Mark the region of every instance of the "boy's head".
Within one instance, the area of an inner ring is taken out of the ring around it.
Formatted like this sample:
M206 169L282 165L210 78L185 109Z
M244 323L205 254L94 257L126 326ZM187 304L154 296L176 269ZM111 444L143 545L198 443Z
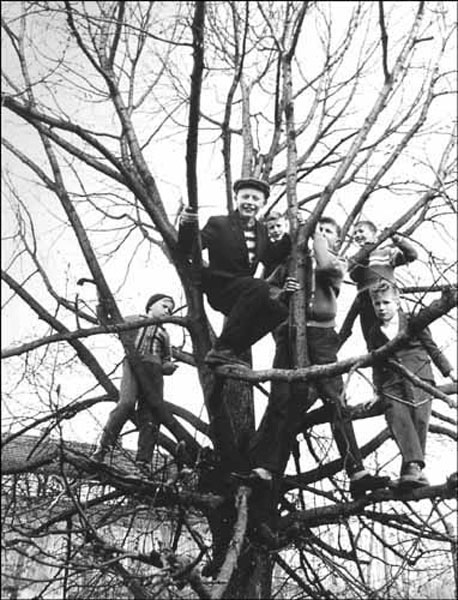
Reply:
M278 241L282 238L286 231L286 222L284 216L280 212L274 211L267 215L264 219L268 235L272 242Z
M353 238L356 243L361 246L366 243L370 243L374 242L377 232L377 228L375 224L371 221L367 220L359 220L355 225L353 231Z
M338 241L339 241L341 234L341 228L338 224L332 217L328 217L324 216L319 219L317 226L318 231L327 239L328 247L332 250L334 250Z
M234 183L233 188L235 195L235 202L238 210L242 218L249 219L255 218L261 209L265 204L270 194L270 186L266 181L254 178L244 178L238 180Z
M174 301L172 297L166 294L158 293L151 296L148 300L146 304L145 310L148 316L155 317L163 317L171 314L173 310L175 305Z
M399 310L400 303L399 290L393 283L383 280L372 285L369 289L369 293L374 309L376 316L381 322L385 324L392 320Z

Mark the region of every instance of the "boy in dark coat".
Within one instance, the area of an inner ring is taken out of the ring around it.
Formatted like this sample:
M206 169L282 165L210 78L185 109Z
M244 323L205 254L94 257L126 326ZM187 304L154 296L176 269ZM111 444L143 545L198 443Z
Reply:
M379 246L373 250L362 260L358 260L358 253L348 259L348 269L351 279L357 283L357 304L355 308L359 314L362 333L367 345L368 332L375 320L374 311L368 290L371 285L383 280L395 283L395 269L400 266L405 265L417 259L418 255L414 247L404 238L394 233L391 237L392 244ZM375 242L377 234L377 229L374 223L368 220L361 220L354 227L353 236L354 240L363 250ZM341 339L341 345L351 334L351 324L348 328L344 324L340 333Z
M252 461L256 465L253 474L267 480L270 472L283 472L289 453L288 439L293 442L299 421L299 409L306 410L319 397L327 407L333 435L350 479L350 492L354 498L363 497L366 491L384 487L388 484L390 478L374 476L365 470L351 420L347 418L345 409L346 403L343 391L343 380L341 374L316 380L315 386L318 392L308 406L299 406L299 398L282 382L272 382L271 401L252 445ZM313 266L312 287L306 314L306 336L310 365L322 365L336 362L339 341L335 326L335 319L337 311L337 300L346 265L334 252L340 233L340 228L332 217L321 217L313 238ZM277 337L277 350L274 365L279 368L292 368L289 353L288 328L283 326ZM275 282L272 275L271 283L280 289L288 272L277 272L281 279Z
M430 393L408 379L396 367L396 362L428 384L435 385L431 364L431 359L442 374L456 381L452 366L433 341L430 330L426 328L405 343L388 358L374 364L374 384L384 406L385 417L393 438L399 448L402 458L399 486L409 488L430 485L423 472L425 465L425 449L432 402ZM377 321L370 330L368 336L369 349L374 350L384 345L407 328L410 317L400 310L398 290L393 283L382 281L373 285L369 290Z
M270 188L267 182L253 178L237 180L234 185L236 209L230 216L211 216L201 232L202 249L208 248L209 265L202 269L202 285L211 307L226 316L221 334L205 358L205 362L212 366L224 364L241 364L247 366L239 357L266 334L274 329L288 317L288 309L283 303L270 296L268 282L253 277L260 262L266 266L281 261L291 250L290 236L286 235L278 243L272 243L269 239L265 225L256 219L269 196ZM190 254L198 232L198 215L186 209L181 215L179 231L179 244L184 252Z

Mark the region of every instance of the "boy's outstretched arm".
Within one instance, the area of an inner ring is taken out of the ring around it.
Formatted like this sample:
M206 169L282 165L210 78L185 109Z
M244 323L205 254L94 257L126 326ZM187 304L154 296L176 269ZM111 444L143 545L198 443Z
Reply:
M434 363L444 377L452 376L454 372L453 366L437 345L433 339L429 328L427 327L418 334L418 337Z
M404 237L398 234L393 234L391 238L394 244L398 250L394 256L394 266L400 266L414 261L418 258L418 254L416 250L412 244Z

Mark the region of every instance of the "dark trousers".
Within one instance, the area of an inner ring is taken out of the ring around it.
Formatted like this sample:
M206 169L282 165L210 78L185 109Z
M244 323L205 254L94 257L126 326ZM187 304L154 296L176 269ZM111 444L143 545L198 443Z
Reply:
M339 451L344 461L344 467L349 475L363 469L361 454L357 443L352 423L345 409L345 401L342 396L343 388L343 378L340 375L318 379L314 383L317 393L308 401L307 385L303 384L290 384L283 382L272 382L271 394L266 412L252 442L250 456L253 466L261 466L273 472L282 473L286 466L292 445L301 425L301 414L308 410L319 396L328 409L332 432ZM313 366L336 362L339 339L335 329L307 327L307 343L310 362ZM274 367L283 368L291 367L291 357L286 326L277 334L277 346Z
M220 336L214 345L216 349L229 348L239 355L246 351L266 334L274 329L288 317L288 308L280 301L270 297L270 286L266 281L247 276L229 279L213 277L206 290L211 307L227 316Z
M364 290L359 292L351 306L349 311L342 325L339 335L339 347L342 346L352 333L353 324L359 313L362 334L368 348L368 334L373 325L377 320L371 299L368 290Z
M123 363L123 371L119 399L115 407L110 413L102 434L100 445L106 447L110 447L114 445L124 425L132 413L136 410L139 433L136 460L150 462L158 437L160 423L157 411L158 406L163 402L163 378L162 367L159 363L142 362L142 367L147 375L153 400L149 401L139 393L139 387L134 374L126 358Z
M358 298L358 306L360 318L360 323L363 336L367 347L368 345L368 335L370 330L373 326L377 319L370 296L368 290L364 290L359 293Z
M336 444L340 454L344 460L344 468L350 476L355 472L363 469L362 459L351 419L347 416L346 401L343 395L343 380L341 375L318 379L314 381L318 396L329 409L331 427ZM307 327L307 341L310 363L314 365L320 365L337 362L337 350L339 346L339 338L335 330L329 328Z
M307 397L307 386L302 383L290 383L283 381L272 381L268 405L258 428L250 442L249 453L250 462L252 467L263 467L274 473L282 474L286 466L298 429L302 407ZM277 329L274 334L276 349L273 365L274 368L283 368L287 369L292 367L292 355L288 332L288 325L284 324Z
M404 386L391 387L389 394L383 394L382 399L385 412L385 417L393 438L399 449L402 457L402 464L401 473L408 462L418 462L423 468L425 465L425 455L426 441L432 405L432 400L424 402L428 397L428 392L420 388L415 388L413 404L405 403Z

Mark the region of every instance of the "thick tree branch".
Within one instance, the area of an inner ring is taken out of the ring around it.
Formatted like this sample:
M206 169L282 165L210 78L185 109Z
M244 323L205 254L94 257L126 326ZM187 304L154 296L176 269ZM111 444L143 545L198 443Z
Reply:
M331 376L341 374L356 368L361 368L371 366L377 361L384 359L389 356L412 336L426 327L431 323L447 313L453 308L457 306L457 291L449 288L442 293L440 300L434 301L411 319L407 330L400 333L386 344L371 353L320 366L314 366L292 370L282 369L273 369L254 371L241 367L233 366L222 366L215 369L219 374L228 377L253 382L261 382L270 380L285 381L304 381L313 380L325 376Z
M225 560L217 576L217 582L213 588L211 596L213 600L217 600L222 598L236 567L244 539L248 521L248 499L251 493L251 489L241 485L236 496L237 519L234 528L233 536L229 546Z

